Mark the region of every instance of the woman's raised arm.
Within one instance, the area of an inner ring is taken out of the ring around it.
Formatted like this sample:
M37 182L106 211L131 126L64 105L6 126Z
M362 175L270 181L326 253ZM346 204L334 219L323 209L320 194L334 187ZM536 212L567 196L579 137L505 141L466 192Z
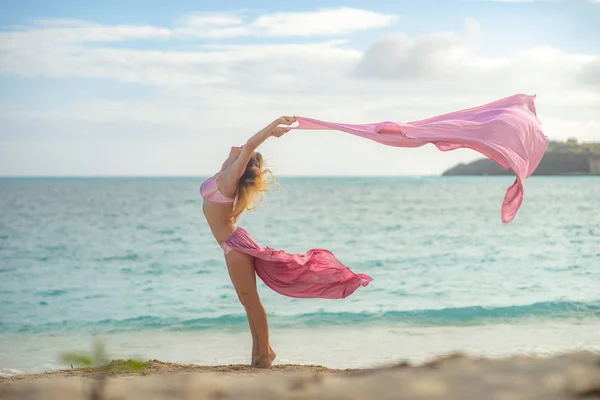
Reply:
M277 119L247 140L246 144L242 148L241 152L237 160L233 162L227 172L230 179L238 180L242 176L251 157L254 152L265 140L271 136L281 137L290 128L284 127L279 127L279 125L291 125L296 121L296 117L284 116Z

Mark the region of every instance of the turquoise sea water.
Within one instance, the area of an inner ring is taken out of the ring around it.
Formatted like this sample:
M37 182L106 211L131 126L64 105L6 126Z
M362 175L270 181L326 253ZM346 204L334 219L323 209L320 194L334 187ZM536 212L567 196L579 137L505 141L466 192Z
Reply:
M245 215L240 222L262 244L300 254L315 246L329 249L354 271L371 275L375 280L345 300L293 299L280 296L259 284L282 362L315 361L335 366L360 349L361 365L416 354L405 346L418 338L422 353L477 349L489 353L501 348L509 351L561 350L576 347L600 348L600 245L600 179L596 177L535 177L527 180L524 203L513 223L501 224L500 209L506 188L513 182L510 177L426 178L280 178L281 185L255 213ZM208 363L245 362L248 343L247 322L229 279L222 254L203 218L198 190L203 178L123 179L0 179L0 371L32 371L58 367L56 352L74 346L89 346L91 335L106 337L120 353L131 349L145 357ZM474 343L484 335L491 343ZM365 349L365 339L373 344Z

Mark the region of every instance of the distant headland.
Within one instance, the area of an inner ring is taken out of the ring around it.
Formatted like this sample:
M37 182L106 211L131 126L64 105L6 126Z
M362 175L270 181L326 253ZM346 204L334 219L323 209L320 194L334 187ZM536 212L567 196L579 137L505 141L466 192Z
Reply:
M564 142L550 141L548 148L533 175L600 175L600 143L579 143L576 139L572 138ZM509 169L505 169L495 162L488 158L477 160L467 164L462 163L445 171L442 176L491 175L514 175L514 172Z

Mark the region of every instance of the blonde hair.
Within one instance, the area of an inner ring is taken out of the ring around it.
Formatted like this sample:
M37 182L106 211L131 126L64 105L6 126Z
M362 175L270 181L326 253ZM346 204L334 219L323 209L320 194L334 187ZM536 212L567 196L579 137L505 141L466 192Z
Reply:
M256 200L264 201L264 192L272 192L273 190L269 188L269 184L278 184L273 175L272 171L264 166L264 160L260 152L254 152L247 165L244 173L238 182L232 216L233 220L236 222L244 211L254 211L256 207Z

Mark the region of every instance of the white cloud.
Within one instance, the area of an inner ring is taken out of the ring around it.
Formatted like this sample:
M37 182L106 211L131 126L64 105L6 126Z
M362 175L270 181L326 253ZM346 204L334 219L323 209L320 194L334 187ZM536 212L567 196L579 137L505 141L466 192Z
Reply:
M333 9L322 9L310 12L297 12L277 13L261 15L253 19L247 18L244 14L226 13L197 13L185 16L176 21L176 25L172 28L141 25L116 25L108 26L88 21L68 19L44 20L37 21L36 27L15 32L11 31L0 33L0 45L5 47L10 44L31 41L52 44L63 43L112 42L136 39L201 38L229 38L249 36L258 37L293 37L338 36L366 30L390 26L398 20L398 16L382 14L356 8L337 8Z
M252 31L250 27L241 16L230 13L198 13L183 17L177 21L177 26L172 32L174 36L185 37L227 38L234 37L248 36L252 35Z
M594 88L600 92L600 56L597 56L593 61L588 63L583 67L580 75L582 81L586 84L590 86L590 88Z
M262 16L253 21L251 26L258 31L262 31L269 36L305 36L346 34L354 31L367 30L391 25L396 22L398 18L392 15L386 15L358 9L344 8L338 9L324 9L313 12L296 12L278 13Z
M239 45L205 44L194 49L165 51L107 47L96 41L150 35L159 40L174 40L173 29L166 36L158 27L102 26L76 21L44 22L45 29L1 33L0 42L0 74L7 76L89 77L156 87L158 96L130 101L85 100L69 106L57 104L53 109L3 104L0 108L0 126L9 127L0 134L6 158L0 157L0 175L27 169L28 173L42 173L56 160L77 151L100 149L112 157L96 155L61 162L61 173L68 170L99 174L125 171L129 174L208 174L221 163L220 155L232 144L239 143L278 115L293 114L344 122L372 122L385 119L412 120L479 104L514 93L538 94L537 106L547 134L558 139L576 135L584 140L600 139L600 85L589 84L598 81L598 55L571 53L548 47L534 48L501 58L482 55L479 51L481 27L474 21L467 21L465 32L440 32L414 37L399 33L377 40L363 52L353 48L350 40L315 40L302 44L286 42ZM280 140L266 142L263 150L279 174L343 173L354 174L438 173L458 161L478 157L470 152L439 153L434 149L404 150L392 149L336 132L294 132ZM262 31L266 35L283 35L277 24L293 14L271 14L249 21L241 14L195 14L177 23L199 31L201 26L217 29L254 29L254 22L272 19L274 32ZM135 164L130 151L149 155L145 165ZM329 36L319 21L311 32ZM161 149L180 155L171 164ZM45 142L52 150L47 157L39 150ZM330 33L346 29L333 24ZM71 150L61 153L61 141ZM300 27L293 34L302 35ZM375 22L364 22L363 27Z
M473 56L473 51L480 29L478 23L468 20L467 25L467 31L465 35L459 35L452 33L434 33L416 38L411 38L404 34L397 34L383 37L370 46L365 52L356 69L357 76L374 77L386 79L395 79L436 78L443 79L454 78L458 75L474 73L474 69L506 66L507 62L503 60L487 60Z
M83 21L79 22L75 25L71 22L66 25L64 20L56 24L49 24L49 21L41 21L41 28L31 30L19 31L0 32L0 51L5 51L17 48L23 46L39 46L78 45L86 43L95 42L105 43L110 42L116 42L135 39L164 39L170 37L171 33L168 29L149 26L135 26L131 25L119 26L106 26Z
M299 36L303 37L322 36L334 36L389 26L393 24L398 20L398 16L382 14L360 9L350 8L337 8L333 9L323 9L307 12L281 12L259 16L247 22L242 17L229 14L199 14L190 16L180 20L182 26L176 29L173 33L200 37L215 38L246 36L269 37L288 37Z
M243 19L237 15L225 13L199 13L186 16L178 21L179 24L191 27L196 27L203 28L207 26L221 26L240 25L244 23Z
M463 35L451 33L435 33L414 38L401 34L385 36L374 43L365 51L356 67L355 74L360 77L381 80L394 80L406 82L417 80L422 81L437 81L442 83L480 84L487 88L500 84L508 88L539 88L543 90L571 90L575 87L585 87L591 90L589 85L600 84L600 57L596 55L569 53L559 49L548 47L539 47L517 52L511 57L498 58L486 57L477 54L480 30L478 24L473 21L467 21L467 29Z

